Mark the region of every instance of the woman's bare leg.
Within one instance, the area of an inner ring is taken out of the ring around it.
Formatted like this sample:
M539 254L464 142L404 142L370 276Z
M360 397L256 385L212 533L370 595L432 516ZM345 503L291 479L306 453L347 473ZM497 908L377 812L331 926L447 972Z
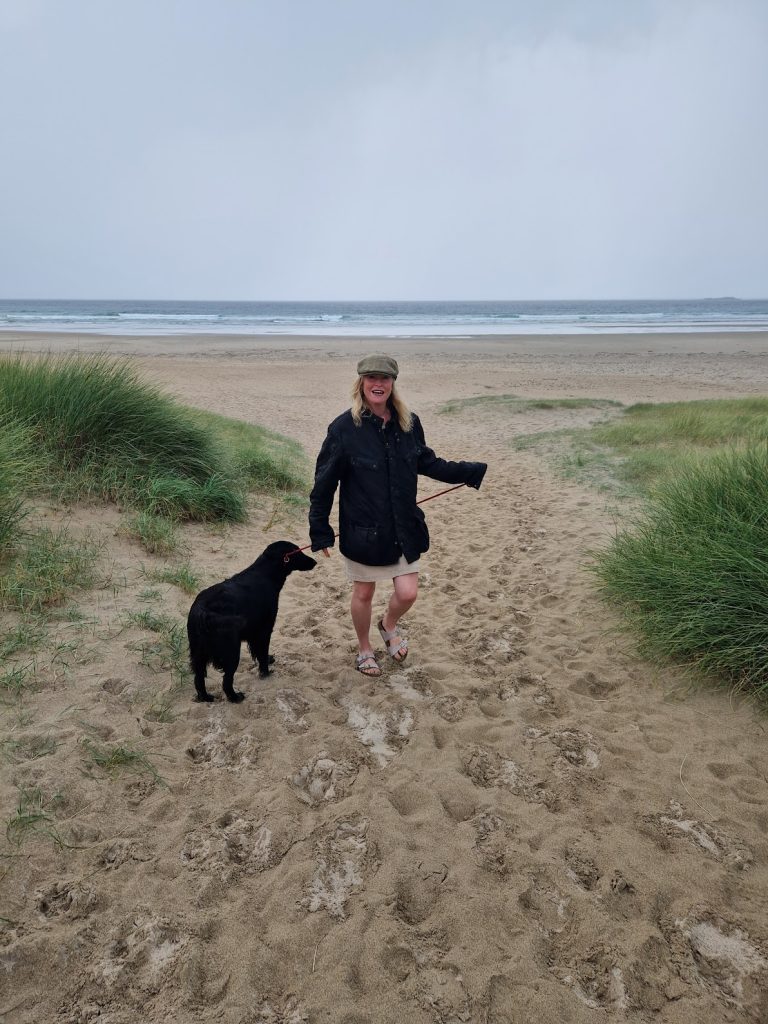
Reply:
M398 576L393 579L393 585L394 589L389 602L387 610L382 620L383 628L388 632L394 629L400 619L414 604L418 595L418 573L414 572Z
M370 630L372 614L372 601L375 590L376 583L359 582L355 581L353 585L351 603L351 615L358 641L360 653L372 653L373 649L370 640Z

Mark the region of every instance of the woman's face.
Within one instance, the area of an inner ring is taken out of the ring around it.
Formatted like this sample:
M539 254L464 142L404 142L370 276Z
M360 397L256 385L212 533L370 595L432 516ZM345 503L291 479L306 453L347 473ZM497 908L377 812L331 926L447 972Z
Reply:
M393 379L385 374L375 374L367 374L362 377L363 387L363 395L366 402L370 407L380 407L386 404L392 392Z

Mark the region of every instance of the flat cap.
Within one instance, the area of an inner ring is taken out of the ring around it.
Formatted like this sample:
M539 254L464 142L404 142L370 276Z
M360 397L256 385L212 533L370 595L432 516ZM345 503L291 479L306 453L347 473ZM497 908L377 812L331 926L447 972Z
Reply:
M370 354L362 358L357 365L357 372L359 376L370 374L383 374L396 379L399 372L399 368L397 362L392 358L386 355L380 354Z

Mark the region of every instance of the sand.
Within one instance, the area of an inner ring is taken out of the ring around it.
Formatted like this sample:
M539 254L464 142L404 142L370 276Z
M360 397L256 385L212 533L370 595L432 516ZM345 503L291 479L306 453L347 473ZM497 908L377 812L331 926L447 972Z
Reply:
M36 663L37 690L3 706L2 817L12 818L21 789L40 791L62 847L38 830L17 846L4 840L0 865L0 1018L3 1022L300 1024L420 1024L629 1021L768 1021L768 759L765 715L722 690L690 687L682 672L642 661L611 610L595 596L585 565L614 529L614 514L601 493L558 478L542 456L512 449L511 436L590 421L597 411L539 410L511 416L478 407L439 416L444 400L478 395L591 396L630 402L765 394L768 389L766 338L762 334L396 341L274 338L101 339L3 334L0 350L109 350L132 355L147 375L189 404L268 425L299 440L313 458L330 420L345 408L358 352L383 347L401 359L401 391L423 420L429 442L445 458L484 459L491 466L481 491L458 490L425 506L434 545L423 563L421 596L404 622L412 653L403 667L387 661L378 681L355 672L347 585L338 555L286 583L273 645L277 671L260 681L244 657L235 683L247 699L236 707L222 701L217 674L208 677L214 705L193 704L193 688L173 689L169 672L141 657L152 635L124 621L126 611L153 608L183 621L192 598L164 583L151 596L143 570L165 564L116 534L121 517L115 509L41 509L42 519L95 530L103 540L103 585L73 598L86 620L61 620ZM261 502L247 525L221 530L186 528L187 556L206 586L247 565L271 539L306 543L306 525ZM158 771L105 773L88 760L88 744L142 751ZM442 486L424 479L423 496Z

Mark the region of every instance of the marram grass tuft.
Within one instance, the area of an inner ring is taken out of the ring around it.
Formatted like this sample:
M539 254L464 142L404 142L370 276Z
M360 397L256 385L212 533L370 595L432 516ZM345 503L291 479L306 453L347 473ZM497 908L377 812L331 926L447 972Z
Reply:
M644 652L690 665L764 697L768 695L768 444L764 442L742 449L725 450L691 466L660 486L629 528L620 532L608 549L598 555L594 569L605 595L618 602L628 623L638 632Z

